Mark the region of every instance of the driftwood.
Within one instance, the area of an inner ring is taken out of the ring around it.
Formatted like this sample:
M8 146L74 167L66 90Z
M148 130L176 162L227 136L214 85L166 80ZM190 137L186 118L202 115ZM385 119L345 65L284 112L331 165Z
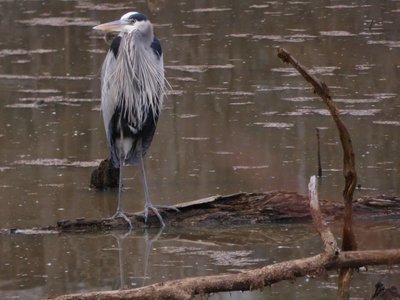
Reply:
M391 264L396 264L400 263L400 249L373 251L353 251L341 252L338 247L335 239L324 219L320 209L316 189L316 178L312 177L310 181L310 197L309 208L315 227L323 242L325 250L320 254L306 258L287 261L252 270L248 270L235 274L226 274L189 278L159 283L136 289L128 290L94 292L66 295L54 298L54 300L91 299L191 299L196 295L204 296L211 293L230 291L256 290L283 280L291 280L297 277L319 274L327 270L333 270L346 267L347 268L359 267L368 265Z
M219 275L188 278L149 285L138 289L84 293L65 295L53 298L55 300L124 299L191 299L196 295L200 295L204 296L211 293L231 291L240 291L261 289L265 286L285 280L292 280L297 277L301 277L307 275L317 275L321 274L326 270L333 270L344 267L359 267L367 265L396 264L400 263L400 249L395 250L382 250L377 253L373 251L353 251L345 252L334 255L327 253L320 254L312 257L287 261L256 269L243 271L237 274L225 274Z
M260 224L274 222L308 222L312 220L307 197L294 192L272 191L264 193L239 193L231 195L211 197L184 203L176 204L181 213L173 211L160 211L168 227L196 227L240 225ZM359 219L379 219L400 218L400 197L380 195L382 196L358 198L353 205L355 217ZM128 223L123 218L111 219L92 219L79 218L75 220L59 221L56 225L26 230L49 231L55 231L61 233L78 233L114 230L128 230ZM325 219L331 221L343 218L344 210L344 204L321 200L322 208L322 213ZM157 217L151 213L147 225L139 212L130 217L134 228L159 227L160 225ZM2 229L0 233L7 234L25 233L25 229Z

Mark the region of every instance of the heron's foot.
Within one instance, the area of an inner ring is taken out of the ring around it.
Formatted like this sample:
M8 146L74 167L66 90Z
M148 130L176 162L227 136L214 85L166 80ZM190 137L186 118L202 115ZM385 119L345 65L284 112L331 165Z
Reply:
M158 205L146 204L144 211L144 215L145 223L147 223L148 217L148 211L151 210L152 210L159 220L162 228L166 226L160 213L158 209L173 210L180 212L180 210L174 206L162 205Z
M110 219L122 218L128 223L130 231L133 227L131 220L129 218L129 214L124 211L120 209L118 209L114 215L109 218Z

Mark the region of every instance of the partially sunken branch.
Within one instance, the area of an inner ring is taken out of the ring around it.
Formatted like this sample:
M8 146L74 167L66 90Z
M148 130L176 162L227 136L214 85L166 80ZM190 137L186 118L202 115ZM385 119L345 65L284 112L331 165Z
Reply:
M310 209L314 224L321 238L324 243L325 249L325 253L329 253L337 255L339 252L336 241L332 233L323 218L320 207L318 198L317 185L317 180L316 176L311 176L308 188L309 189Z
M309 188L310 201L309 204L314 225L322 240L325 246L325 251L318 255L306 258L287 261L263 267L258 269L246 270L236 274L225 274L210 276L187 278L159 283L136 289L126 290L94 292L66 295L53 298L53 300L75 300L80 299L84 300L105 299L191 299L196 295L204 296L211 293L254 290L261 289L265 286L285 280L292 280L297 277L320 274L322 271L341 268L358 267L369 265L390 264L396 264L400 263L400 249L373 251L362 251L340 252L337 248L335 240L321 213L316 187L316 178L312 177L310 181Z

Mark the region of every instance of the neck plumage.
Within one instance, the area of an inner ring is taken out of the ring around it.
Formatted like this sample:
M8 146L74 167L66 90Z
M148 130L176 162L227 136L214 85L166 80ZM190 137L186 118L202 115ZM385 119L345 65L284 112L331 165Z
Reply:
M145 35L140 31L136 31L131 33L125 33L121 34L121 41L116 62L115 70L111 84L114 86L119 105L124 108L123 114L133 126L139 130L142 128L150 109L153 116L158 116L161 108L165 91L165 83L162 58L157 58L150 46L152 41L148 41L149 35L154 39L153 34ZM152 31L151 25L149 29Z

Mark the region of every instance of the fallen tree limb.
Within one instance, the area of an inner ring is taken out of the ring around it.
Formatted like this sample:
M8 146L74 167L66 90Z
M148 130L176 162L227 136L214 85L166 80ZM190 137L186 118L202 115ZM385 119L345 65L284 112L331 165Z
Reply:
M307 275L318 275L327 270L335 270L341 268L353 268L371 265L396 264L400 264L400 249L393 249L391 250L367 251L357 251L341 252L335 257L325 254L321 254L307 258L291 260L252 270L244 271L237 274L227 274L187 278L149 285L141 288L129 290L107 291L83 293L59 296L51 299L56 300L73 300L80 299L84 300L95 299L191 299L196 295L205 295L210 293L252 290L262 289L264 287L285 280L292 280L297 277L301 277Z
M162 214L169 227L198 227L260 224L274 222L311 222L311 214L307 197L294 192L276 191L261 193L240 193L222 196L216 196L175 205L180 209L180 214L173 211L163 211ZM38 228L22 229L1 229L0 234L17 234L29 233L33 231L52 231L60 233L85 233L115 230L128 230L128 223L122 219L91 219L79 218L74 220L66 220L60 221L55 225ZM380 196L358 198L353 205L355 219L377 219L400 218L400 197L380 195ZM323 200L319 200L325 220L331 221L343 218L344 208L343 204ZM136 229L147 227L159 227L158 218L153 215L149 217L148 224L144 223L143 217L136 215L132 215L131 220Z
M94 292L66 295L53 298L53 300L98 299L191 299L196 295L204 296L212 293L232 291L240 291L261 289L264 287L283 280L289 280L307 275L317 275L328 270L341 268L358 267L369 265L390 264L396 264L400 263L400 249L373 251L362 251L340 252L336 244L334 237L330 231L324 220L320 209L316 190L315 177L310 180L310 209L315 227L321 238L325 246L325 251L315 256L282 262L252 270L248 270L235 274L225 274L210 276L187 278L159 283L136 289L112 291Z

